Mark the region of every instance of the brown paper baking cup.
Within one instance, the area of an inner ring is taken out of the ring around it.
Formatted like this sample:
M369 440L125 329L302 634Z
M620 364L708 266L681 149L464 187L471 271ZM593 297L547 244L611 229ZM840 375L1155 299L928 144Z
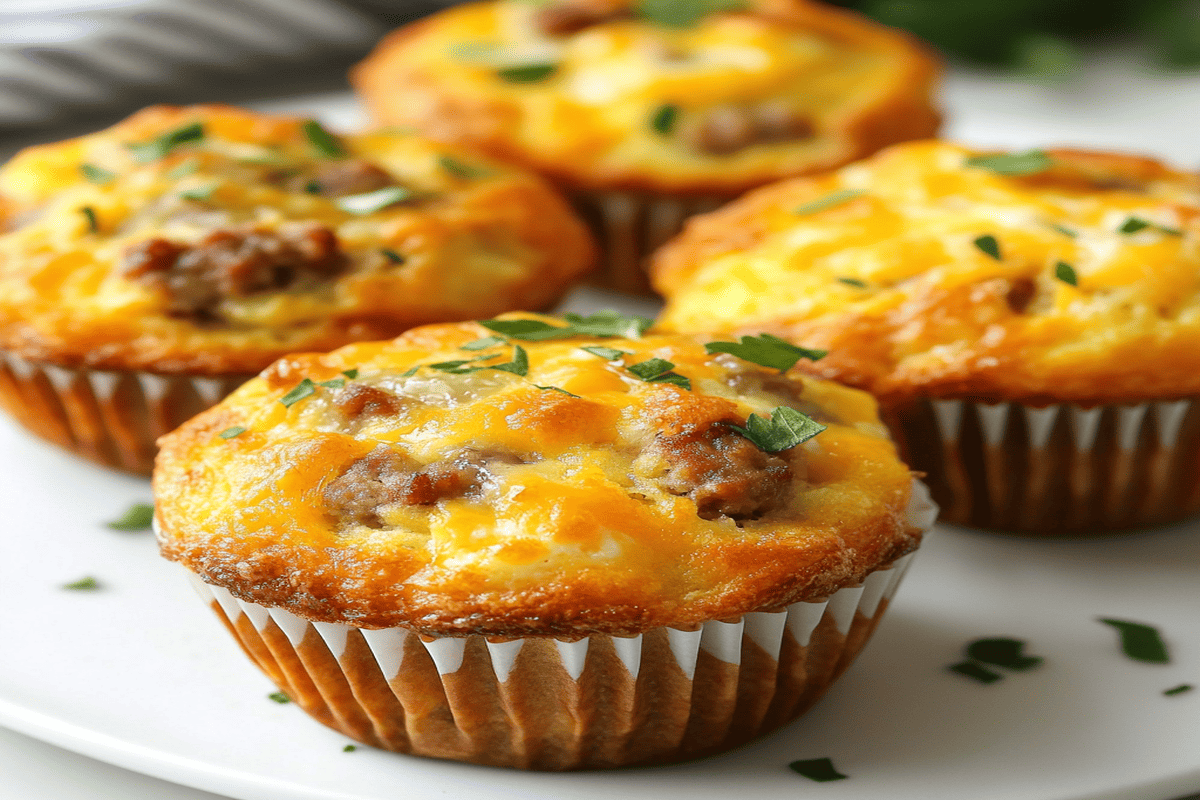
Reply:
M249 656L285 693L320 722L363 743L398 752L498 766L546 770L590 769L685 760L728 750L787 723L811 706L850 664L878 624L912 559L911 553L868 575L861 585L840 589L823 602L804 602L687 627L662 627L631 637L596 635L572 640L547 637L429 637L401 628L371 630L306 620L283 610L236 599L227 589L207 585L189 571L197 591L218 614ZM907 515L911 525L928 530L938 513L924 487L917 483Z
M144 475L151 473L157 438L223 398L251 376L232 376L212 378L166 376L136 371L114 371L64 367L30 361L9 353L0 352L0 404L23 426L36 435L102 465Z
M727 197L670 197L631 193L579 193L572 198L576 210L588 223L600 246L601 254L595 280L598 285L634 294L653 294L644 262L652 252L681 230L688 217L713 210L733 198Z
M1173 401L1091 407L1062 404L1037 408L1014 403L986 404L957 400L926 400L888 414L888 420L912 468L925 474L935 499L942 507L942 521L989 529L1052 535L1073 535L1140 528L1177 521L1200 511L1200 405L1192 398Z

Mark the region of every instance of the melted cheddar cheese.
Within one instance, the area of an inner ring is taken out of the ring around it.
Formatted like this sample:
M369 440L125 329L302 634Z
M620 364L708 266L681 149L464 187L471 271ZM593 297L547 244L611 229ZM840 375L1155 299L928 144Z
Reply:
M69 365L209 374L256 372L288 351L332 348L355 340L393 336L413 325L481 316L550 303L593 259L590 237L560 198L537 177L395 130L335 138L323 150L306 132L304 120L263 116L227 107L150 108L105 131L21 152L0 173L0 345L33 359ZM234 293L213 299L206 319L174 313L168 293L130 275L131 253L155 240L201 251L214 232L295 237L314 227L337 239L338 274L291 289ZM398 201L372 203L371 192L339 196L324 191L318 177L337 170L357 170ZM172 146L161 141L192 129Z
M801 379L724 355L709 355L694 337L574 338L537 342L509 341L474 350L462 347L492 333L475 324L417 328L395 341L355 344L326 355L289 356L163 441L154 481L162 553L242 598L289 609L308 618L373 627L401 625L428 633L633 633L663 624L684 624L826 596L914 548L920 535L904 517L912 483L866 394L817 379ZM813 439L773 456L761 452L731 427L785 404L808 414L828 427ZM768 507L749 515L706 514L671 476L675 467L694 469L697 485L716 481L727 509L777 479ZM362 471L381 455L406 466L409 490L419 484L413 475L438 476L417 495L379 495L396 474ZM654 358L669 360L692 388L640 379L627 367ZM695 460L713 452L742 454L744 473L735 464ZM528 364L525 374L472 366L522 360ZM444 468L481 464L464 484ZM613 348L625 354L612 361L583 347ZM719 447L707 451L690 436L707 434ZM370 396L375 407L346 400Z
M1032 403L1071 401L1087 404L1180 397L1200 393L1200 181L1147 159L1064 150L1047 152L1044 168L1013 176L988 168L978 153L942 141L899 145L874 157L825 176L768 187L697 221L658 254L654 268L656 287L670 299L659 324L665 331L769 330L810 347L829 347L831 354L813 368L872 391L891 402L915 396L1006 399Z
M936 70L933 59L903 34L844 11L804 0L768 0L745 4L745 11L708 14L690 26L669 26L637 15L635 3L597 3L614 13L576 30L549 33L538 25L547 9L588 7L588 0L558 0L549 4L519 0L462 4L394 33L353 73L354 83L377 118L385 123L414 125L435 138L469 145L542 171L575 188L727 194L783 177L830 168L870 153L889 143L933 135L939 120L929 101ZM707 152L688 136L711 112L733 109L749 114L763 108L772 116L801 121L804 132L771 136L725 152ZM518 80L504 77L524 68L533 69Z

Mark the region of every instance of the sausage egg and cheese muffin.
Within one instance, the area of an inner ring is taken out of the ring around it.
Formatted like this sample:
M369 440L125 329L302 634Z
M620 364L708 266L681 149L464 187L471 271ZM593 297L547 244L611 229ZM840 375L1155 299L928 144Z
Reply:
M386 130L359 136L335 136L314 121L264 116L228 107L150 108L106 130L69 141L28 148L0 170L0 378L0 401L34 432L102 463L148 474L157 437L289 351L333 348L352 341L393 336L414 325L548 306L591 261L594 249L586 230L556 193L538 177L402 132Z
M907 446L913 468L927 472L948 520L990 527L1053 531L1140 526L1178 518L1200 508L1195 466L1200 452L1200 410L1194 406L1200 383L1200 180L1147 158L1067 150L980 154L945 142L898 145L868 160L823 176L770 186L701 219L657 255L654 272L658 288L670 298L660 324L669 331L766 330L793 341L831 350L812 370L876 393Z
M922 488L900 461L867 393L786 371L808 352L768 336L713 343L686 336L641 336L649 321L603 312L561 319L524 314L475 323L422 327L395 339L285 358L164 439L153 479L162 554L188 568L255 662L314 717L368 744L422 755L536 769L575 769L678 760L727 749L789 721L809 706L848 664L871 632L932 515Z
M641 258L678 229L683 217L780 178L837 167L895 142L934 135L940 120L929 99L938 73L934 59L910 37L844 10L805 0L757 0L753 2L577 0L494 0L458 5L394 32L353 74L353 81L374 116L383 123L412 125L439 140L470 146L549 175L573 194L601 237L611 281L626 290L645 290Z

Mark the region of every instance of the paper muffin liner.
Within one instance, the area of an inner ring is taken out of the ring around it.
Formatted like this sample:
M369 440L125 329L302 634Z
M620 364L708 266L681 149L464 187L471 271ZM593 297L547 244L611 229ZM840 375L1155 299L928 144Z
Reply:
M1200 512L1200 407L1193 397L1175 401L1084 407L1064 403L1038 408L1015 403L985 404L961 400L925 400L887 415L911 468L926 473L935 500L942 506L942 521L983 528L1044 535L1073 535L1140 528L1176 521Z
M29 360L0 350L0 403L17 421L34 434L100 464L138 474L150 475L156 450L156 439L201 411L212 406L248 379L250 375L209 378L161 375L140 371L118 371L63 367Z
M545 770L591 769L685 760L728 750L787 723L809 708L851 663L878 624L911 561L911 553L868 575L861 585L843 588L822 602L804 602L687 627L661 627L630 637L599 635L577 638L430 637L399 628L371 630L340 624L307 621L287 611L241 600L189 573L198 592L226 624L249 657L295 702L320 722L363 743L400 752L490 765ZM923 486L917 485L909 516L915 526L928 529L937 513Z
M600 246L600 264L593 278L599 285L634 294L653 294L645 267L645 260L653 251L682 230L684 223L689 217L716 209L732 197L675 197L624 192L604 193L579 193L572 197L575 208L589 225Z

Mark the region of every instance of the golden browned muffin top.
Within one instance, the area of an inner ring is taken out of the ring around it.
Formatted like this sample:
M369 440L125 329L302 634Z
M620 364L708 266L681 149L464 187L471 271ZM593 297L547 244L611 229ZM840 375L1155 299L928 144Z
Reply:
M874 392L889 403L916 396L1092 404L1174 398L1200 393L1200 183L1195 175L1175 171L1149 159L1067 150L1010 154L979 153L949 143L927 142L895 146L875 157L821 177L777 184L696 221L657 255L653 273L657 288L670 298L660 324L666 331L764 330L831 353L813 369Z
M667 624L684 624L825 597L916 547L920 534L905 516L912 484L866 393L785 372L805 352L770 337L715 344L684 336L639 336L649 321L604 313L563 319L513 314L488 322L418 328L393 341L351 345L329 354L289 356L162 441L154 481L162 553L237 596L313 619L368 627L403 626L427 633L547 634L632 633Z
M725 195L783 177L835 167L895 142L934 135L940 120L929 100L937 69L932 57L905 35L838 8L804 0L764 0L730 3L701 0L549 0L499 0L459 5L395 32L352 74L357 89L380 122L414 125L437 139L468 145L531 167L576 188Z
M591 262L593 251L587 232L555 193L536 177L403 132L387 130L360 136L336 136L310 120L264 116L228 107L150 108L103 132L23 151L0 171L0 345L30 358L70 365L210 374L256 372L289 351L332 348L354 340L392 336L414 325L490 315L514 308L545 306Z

